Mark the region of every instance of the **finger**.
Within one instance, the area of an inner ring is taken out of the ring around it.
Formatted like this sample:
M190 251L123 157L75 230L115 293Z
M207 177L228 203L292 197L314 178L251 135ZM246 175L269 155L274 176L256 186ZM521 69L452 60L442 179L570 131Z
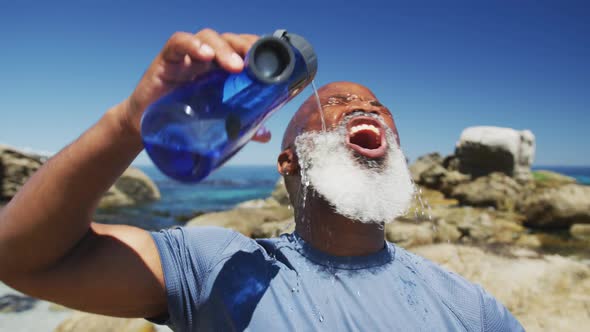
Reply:
M247 53L254 43L258 38L258 36L252 35L243 35L245 34L240 35L231 33L225 33L220 36L226 41L227 41L234 50L243 57L245 57Z
M258 35L250 34L240 34L240 37L244 38L250 41L252 44L257 41L260 37Z
M271 132L265 127L263 126L259 128L259 129L251 140L261 143L266 143L270 141L271 137Z
M161 53L164 60L171 63L181 63L185 61L185 56L188 55L192 58L202 60L206 60L211 61L213 54L203 54L201 49L203 45L200 41L191 34L183 32L175 32L165 45Z
M204 29L196 35L201 42L209 46L213 49L217 63L224 69L231 72L240 72L243 68L244 64L242 59L238 53L233 48L233 47L216 32L210 29Z

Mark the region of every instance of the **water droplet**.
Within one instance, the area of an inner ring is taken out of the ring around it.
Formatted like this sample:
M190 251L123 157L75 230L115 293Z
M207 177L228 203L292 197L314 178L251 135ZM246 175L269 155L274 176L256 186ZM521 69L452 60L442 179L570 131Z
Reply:
M323 322L324 320L324 318L322 314L320 314L319 319L320 322Z

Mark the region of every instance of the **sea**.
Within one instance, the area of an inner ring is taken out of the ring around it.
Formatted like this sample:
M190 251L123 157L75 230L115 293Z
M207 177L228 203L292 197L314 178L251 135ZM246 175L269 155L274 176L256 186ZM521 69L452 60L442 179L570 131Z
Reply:
M99 210L95 216L97 222L105 223L134 225L149 230L161 229L185 224L191 218L207 212L228 210L245 201L266 198L271 194L280 176L275 166L238 166L228 165L220 168L199 183L193 184L186 184L170 179L163 174L154 166L136 166L146 173L156 184L160 191L161 199L155 202L143 204L137 206L104 210Z
M161 193L161 200L133 207L103 210L98 211L95 216L95 220L102 223L127 224L150 230L166 228L184 224L190 219L203 213L230 209L244 201L265 198L271 194L279 177L276 166L238 166L228 165L220 168L200 183L194 184L184 184L173 180L165 176L155 166L137 166L142 170L155 182ZM590 185L590 167L548 166L535 166L533 170L549 170L573 177L581 184Z

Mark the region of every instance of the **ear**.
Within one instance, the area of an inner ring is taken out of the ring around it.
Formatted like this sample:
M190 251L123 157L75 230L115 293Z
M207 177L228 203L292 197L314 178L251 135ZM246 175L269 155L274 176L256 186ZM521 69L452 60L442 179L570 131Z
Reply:
M287 148L278 156L277 165L278 172L283 175L293 175L298 174L299 169L299 165L297 157L291 148Z

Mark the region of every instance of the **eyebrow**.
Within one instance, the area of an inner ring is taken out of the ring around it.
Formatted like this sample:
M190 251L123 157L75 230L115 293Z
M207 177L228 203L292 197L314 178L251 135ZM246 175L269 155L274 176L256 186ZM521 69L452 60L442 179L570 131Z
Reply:
M356 95L346 94L336 94L329 96L327 100L322 106L328 106L342 104L347 104L353 101L359 100L361 101L365 101L365 99ZM373 106L381 107L383 106L379 101L375 100L372 100L368 102ZM332 102L335 101L337 102Z

